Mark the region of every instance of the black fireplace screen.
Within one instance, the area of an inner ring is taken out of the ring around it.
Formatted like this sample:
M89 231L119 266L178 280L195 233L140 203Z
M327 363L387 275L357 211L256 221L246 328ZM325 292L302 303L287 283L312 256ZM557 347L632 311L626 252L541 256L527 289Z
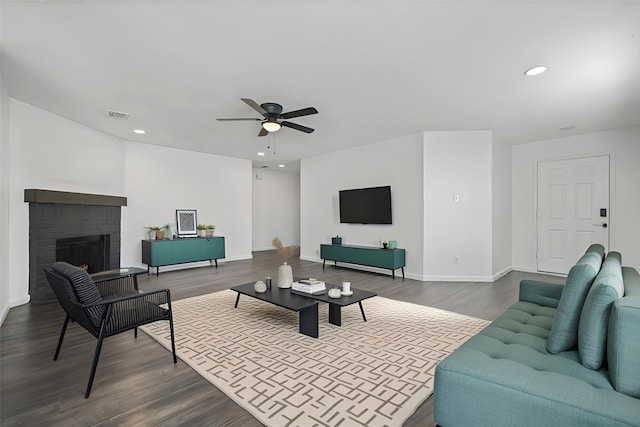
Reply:
M56 261L64 261L87 270L90 274L106 270L110 263L110 235L95 235L93 236L84 236L60 239L56 239Z

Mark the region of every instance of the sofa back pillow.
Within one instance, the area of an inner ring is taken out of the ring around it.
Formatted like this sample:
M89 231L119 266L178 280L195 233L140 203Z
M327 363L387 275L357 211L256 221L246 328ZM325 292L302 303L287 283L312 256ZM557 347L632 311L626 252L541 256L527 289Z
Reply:
M617 252L609 252L587 295L579 321L578 338L578 350L582 365L591 369L599 369L604 359L606 352L608 324L612 306L615 301L623 296L624 292L621 263L621 254Z
M603 245L598 243L596 243L590 245L585 252L586 253L595 253L599 255L602 261L605 257L605 249Z
M607 339L607 357L610 380L615 389L620 392L640 399L640 365L638 357L640 353L640 341L637 337L640 323L640 274L632 267L623 267L622 272L624 284L624 297L614 302L611 313Z
M571 269L567 277L557 309L546 345L547 352L554 353L569 350L576 346L578 342L578 326L583 306L590 288L601 267L603 256L597 251L587 251Z

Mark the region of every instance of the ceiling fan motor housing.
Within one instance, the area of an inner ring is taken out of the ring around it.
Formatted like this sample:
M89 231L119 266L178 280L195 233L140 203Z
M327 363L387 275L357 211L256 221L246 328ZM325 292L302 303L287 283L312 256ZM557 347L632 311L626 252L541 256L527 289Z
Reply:
M274 103L272 103L268 102L270 103L264 103L260 105L269 115L269 117L274 116L279 117L281 115L283 108L280 104Z

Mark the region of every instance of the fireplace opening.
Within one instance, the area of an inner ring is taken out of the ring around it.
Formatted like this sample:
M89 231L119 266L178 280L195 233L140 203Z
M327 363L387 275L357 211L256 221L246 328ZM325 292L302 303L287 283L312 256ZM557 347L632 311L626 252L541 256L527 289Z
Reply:
M104 271L110 266L110 235L95 235L91 236L82 236L70 238L56 239L56 261L64 261L76 266L83 268L91 274Z

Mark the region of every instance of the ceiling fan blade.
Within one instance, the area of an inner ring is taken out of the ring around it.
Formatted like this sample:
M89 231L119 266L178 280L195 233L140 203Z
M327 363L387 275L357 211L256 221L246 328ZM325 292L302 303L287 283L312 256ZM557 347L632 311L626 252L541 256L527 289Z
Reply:
M310 107L285 113L284 113L280 116L284 119L287 119L304 116L310 115L318 113L317 109L313 107Z
M215 120L220 121L260 121L264 119L256 118L218 118Z
M245 98L241 98L241 100L265 117L268 115L268 112L253 100L251 99Z
M281 121L283 122L280 122L281 126L289 127L290 128L303 132L307 133L311 133L314 132L314 129L305 126L290 122L285 121Z
M268 135L269 132L265 129L261 127L259 134L258 132L258 137L262 137Z

